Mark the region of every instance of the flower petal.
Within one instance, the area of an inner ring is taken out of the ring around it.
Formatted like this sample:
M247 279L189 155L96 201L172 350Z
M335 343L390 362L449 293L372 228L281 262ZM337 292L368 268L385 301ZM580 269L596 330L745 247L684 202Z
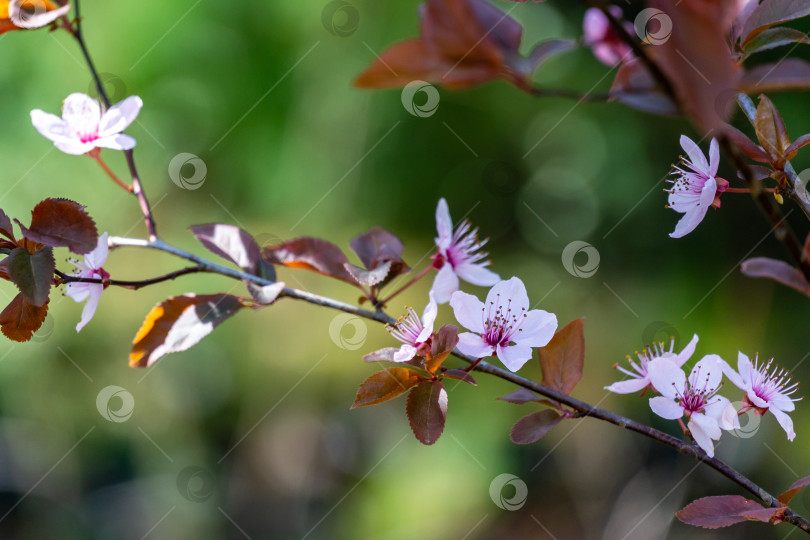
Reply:
M484 342L480 336L472 333L467 332L459 335L459 341L456 347L463 353L478 358L483 358L491 355L494 350L493 347Z
M136 146L136 141L133 137L123 134L117 134L97 139L92 143L97 147L107 148L117 150L130 150Z
M101 111L98 101L85 94L79 93L73 93L66 98L63 104L62 115L63 120L67 123L74 132L88 134L97 133L98 126L101 116Z
M679 366L670 360L665 358L655 358L647 364L647 372L650 382L659 393L668 398L673 398L680 393L683 393L686 386L686 376Z
M41 135L54 142L69 142L75 139L70 135L70 130L65 121L57 116L37 109L31 111L30 116L33 125Z
M525 344L517 343L516 344L507 346L497 345L496 352L499 359L511 372L517 372L526 362L532 358L532 348Z
M699 339L697 334L694 334L691 340L684 348L681 352L677 354L674 358L670 358L678 367L682 367L685 362L691 358L695 351Z
M718 440L722 433L716 420L708 417L700 413L693 413L690 417L687 427L698 445L704 450L709 457L714 457L714 449L712 439Z
M98 237L97 247L85 255L85 262L88 267L94 270L100 269L106 261L108 256L108 233L105 232Z
M91 143L82 143L77 139L73 139L68 141L62 141L54 142L55 147L65 153L72 155L83 155L95 148L95 144Z
M416 348L412 346L407 344L403 344L399 349L393 356L393 362L405 362L411 360L416 354Z
M451 243L453 234L452 227L452 221L450 216L448 204L444 198L441 198L438 203L435 214L438 237L435 240L436 245L443 254L446 249Z
M789 441L793 441L795 437L795 433L793 430L793 423L791 418L785 413L777 409L773 408L769 408L769 410L775 417L779 423L781 427L786 431L787 437Z
M721 365L722 370L724 374L731 382L733 384L740 389L746 390L745 382L738 372L733 369L728 363L724 361ZM739 364L739 358L738 360L738 366Z
M684 150L688 155L689 159L694 166L695 170L702 172L707 173L707 176L715 176L712 174L708 174L709 166L703 153L700 149L698 145L685 135L680 136L680 144Z
M750 389L752 386L753 376L755 372L752 364L749 358L743 352L738 352L738 367L737 372L739 375L739 380L742 384L736 384L733 379L729 377L735 385L744 390Z
M719 145L717 140L713 138L710 145L709 156L709 160L708 175L712 177L716 176L719 165Z
M108 109L101 117L99 125L98 134L100 138L106 137L120 133L125 129L136 119L143 104L141 98L137 96L130 96Z
M649 399L649 403L651 408L654 413L663 418L671 420L675 420L681 418L684 413L683 408L676 402L672 399L664 396L657 396Z
M786 395L781 393L777 393L769 398L769 408L777 408L784 412L792 412L795 408L794 402Z
M438 312L438 307L432 292L429 292L429 302L424 311L422 317L422 323L423 329L417 338L416 343L424 343L430 336L432 334L435 322Z
M485 267L485 263L467 263L455 266L454 270L459 277L469 283L479 286L485 286L489 287L494 285L500 281L500 276L492 271Z
M695 365L690 374L688 379L692 387L711 389L715 389L719 387L722 380L723 373L722 364L726 363L717 354L711 354L705 356Z
M65 285L65 295L77 302L82 302L86 300L90 294L90 290L94 284L93 283L77 282L72 282Z
M461 291L457 291L452 296L450 300L450 305L453 309L456 320L464 327L479 334L484 332L483 313L485 306L477 297Z
M634 393L642 390L649 384L649 380L646 378L634 378L616 382L604 388L607 390L614 393L625 394Z
M669 236L673 238L680 238L693 231L704 218L707 211L714 200L716 193L716 182L714 178L710 178L704 185L701 193L699 202L683 215L676 226L675 230Z
M434 280L431 290L437 302L441 304L448 302L453 294L459 289L459 280L452 267L449 263L445 263L443 267L438 272Z
M83 309L80 322L76 325L76 331L80 332L83 327L92 319L95 313L101 296L103 291L103 285L99 284L88 284L91 285L88 297Z
M529 301L525 286L521 280L517 277L513 277L508 280L501 281L492 287L489 292L486 299L486 305L507 306L511 309L512 314L518 315L523 311L528 311L529 307Z
M547 312L543 310L531 310L526 315L519 331L512 336L512 340L516 343L521 343L533 347L542 347L548 344L553 337L558 325L557 318L555 314Z

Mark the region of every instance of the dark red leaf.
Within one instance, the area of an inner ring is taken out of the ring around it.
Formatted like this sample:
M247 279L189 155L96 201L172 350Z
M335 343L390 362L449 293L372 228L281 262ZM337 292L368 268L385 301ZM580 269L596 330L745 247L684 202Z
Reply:
M759 518L745 517L752 512L766 510L762 505L738 495L730 495L726 496L719 496L705 497L694 501L675 514L682 522L692 525L711 529L715 529L728 526L748 520L760 520ZM779 507L767 510L779 511Z
M542 384L568 395L582 378L585 353L584 328L583 319L576 319L557 332L550 342L544 347L537 349L543 374Z
M449 88L465 88L502 77L528 85L528 75L534 63L519 56L519 47L522 31L521 25L485 0L427 0L420 8L420 38L400 42L385 50L375 62L355 79L355 85L368 88L380 88L404 86L415 80L438 83ZM548 51L537 52L536 61L552 51L557 47L550 47Z
M13 242L16 242L15 238L13 234L13 226L11 221L5 213L0 209L0 235L4 236Z
M810 14L810 7L806 0L763 0L748 18L743 28L742 33L743 38L742 42L744 46L756 36L768 28L778 24L806 16Z
M524 404L530 402L540 402L542 398L525 388L521 388L496 399L516 404Z
M725 131L734 144L750 158L761 163L769 163L770 160L768 154L758 145L752 141L742 132L730 125L725 126Z
M26 228L18 221L22 233L25 238L53 247L67 247L73 252L79 254L87 254L98 246L98 234L95 223L82 206L72 200L49 198L38 203L32 212L32 218L30 227Z
M443 372L442 375L443 377L462 381L477 387L477 383L473 377L467 372L461 369L450 369Z
M425 379L420 374L410 369L397 367L387 368L372 375L360 385L354 402L351 407L352 409L384 402L397 397L418 384Z
M810 37L798 30L784 27L773 28L767 29L757 35L745 45L745 53L748 55L786 45L793 43L801 43L810 44Z
M810 475L800 479L795 482L784 492L777 497L779 501L786 505L791 501L793 497L810 484Z
M740 79L739 90L748 94L754 94L784 91L806 90L810 88L810 64L802 60L794 58L788 58L778 63L760 65L746 72Z
M55 269L55 264L52 247L43 247L31 254L24 248L14 248L5 261L8 274L10 279L25 297L27 301L36 306L41 306L48 302L49 295Z
M703 0L685 0L675 3L668 0L651 0L647 5L660 9L672 20L672 33L666 41L646 49L671 83L681 105L696 124L701 127L704 133L721 127L731 112L730 106L720 111L717 106L725 92L736 87L741 68L732 56L726 38L730 30L734 13L730 8L730 2L707 2Z
M383 361L394 362L394 354L400 349L393 347L388 347L366 354L363 358L363 362L378 362Z
M380 227L375 227L365 233L354 237L350 242L350 246L355 252L361 260L367 269L375 269L381 262L392 261L402 261L401 257L404 247L400 239L386 230Z
M23 342L30 340L34 332L38 330L44 321L46 317L48 309L48 301L39 307L32 304L20 293L12 300L0 314L0 328L5 336L14 341Z
M784 122L779 112L771 100L764 95L761 95L759 104L757 108L755 120L755 128L757 136L763 148L769 155L773 164L781 169L784 164L784 155L790 145L790 140L788 136Z
M510 437L513 442L517 444L530 444L539 440L565 418L556 411L551 409L547 409L530 414L519 419L513 426L511 430Z
M169 298L156 306L151 310L134 339L129 359L130 367L145 367L151 365L164 355L189 349L209 334L219 325L244 307L239 297L226 294L198 295L192 293Z
M436 442L444 430L448 401L448 396L446 390L440 381L421 381L409 394L406 406L406 410L411 428L418 440L426 445L431 445Z
M261 259L261 250L252 236L240 228L232 225L224 224L205 224L191 226L190 229L195 236L208 250L221 257L231 261L245 271L251 273L256 273L258 263Z
M794 267L783 261L762 257L745 260L742 264L741 269L742 273L749 277L758 278L762 277L771 279L790 287L810 297L810 283L808 283L801 271Z
M309 237L302 237L264 248L263 256L268 262L294 268L301 268L339 279L358 287L360 286L344 267L348 260L340 248L325 240Z
M678 106L661 89L642 61L635 59L620 63L610 91L611 100L618 101L630 107L650 113L666 115L673 115L678 113Z
M393 262L389 261L378 265L374 270L366 270L347 262L344 266L348 273L360 284L366 286L375 286L385 281L391 273Z

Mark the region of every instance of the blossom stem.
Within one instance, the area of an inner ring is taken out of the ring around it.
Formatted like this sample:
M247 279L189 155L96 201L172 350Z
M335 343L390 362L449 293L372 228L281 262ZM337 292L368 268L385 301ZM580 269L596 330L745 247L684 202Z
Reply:
M137 290L146 286L172 280L181 276L194 273L207 272L207 270L201 266L197 265L180 269L163 275L148 279L131 281L96 278L86 278L75 276L56 270L55 273L59 278L60 284L75 283L97 283L106 285L115 286L131 290Z
M725 192L730 193L746 193L750 194L752 192L750 188L734 188L728 187L730 188L726 188ZM776 188L762 188L761 191L768 192L772 193L776 192Z
M94 159L100 166L109 177L120 187L130 193L132 193L134 189L133 186L127 184L120 180L117 176L107 165L100 156L100 152L92 151L87 154Z
M378 305L382 306L386 305L389 301L407 289L417 282L430 272L434 268L433 265L430 265L424 269L416 276L410 280L400 288L390 295L384 299L378 301Z
M158 239L155 221L152 214L150 206L139 177L133 157L133 149L125 150L125 154L132 181L132 187L129 191L136 196L144 219L149 239L153 241ZM80 0L73 0L75 11L75 24L73 28L67 24L66 28L74 37L79 45L97 88L99 96L107 109L112 105L110 101L98 72L86 46L81 29Z

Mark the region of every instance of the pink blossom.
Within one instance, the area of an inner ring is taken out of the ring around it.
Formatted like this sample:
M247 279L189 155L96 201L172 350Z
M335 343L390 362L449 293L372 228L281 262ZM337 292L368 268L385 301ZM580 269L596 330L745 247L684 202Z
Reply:
M748 357L740 351L738 357L738 370L734 371L725 361L722 369L731 382L746 393L743 403L744 409L754 408L760 416L770 411L785 431L789 440L793 441L795 437L792 420L786 413L793 411L795 407L793 402L802 399L788 397L797 390L798 383L791 384L791 378L786 370L776 367L770 372L773 359L769 360L765 365L759 365L757 356L753 365Z
M719 148L716 138L711 141L708 162L697 144L683 134L680 139L680 144L690 159L682 158L682 167L675 166L672 173L677 176L676 180L667 180L674 185L669 191L668 203L670 208L685 215L679 221L670 237L679 238L684 236L694 230L703 219L710 206L720 207L719 194L727 189L728 182L716 176L719 163Z
M72 282L66 285L65 294L77 302L87 301L82 312L81 320L76 327L77 333L92 319L105 286L100 283ZM99 279L108 279L110 274L101 267L106 261L108 254L107 232L99 236L97 247L86 255L83 263L77 260L70 261L78 268L72 273L74 277Z
M513 372L517 371L532 357L532 347L546 346L553 336L557 326L557 319L555 315L542 310L529 310L529 299L523 282L517 276L508 280L499 282L489 290L485 305L477 297L460 291L455 292L451 297L450 304L459 323L473 332L460 333L458 347L460 351L476 358L482 358L495 353L504 365Z
M135 146L135 139L122 133L136 118L142 106L142 100L136 96L132 96L102 112L99 102L84 94L74 93L67 97L63 105L61 118L38 109L31 111L31 119L34 126L43 136L54 142L56 147L66 153L76 155L84 154L96 148L107 148L119 150L129 150Z
M604 64L611 67L621 62L634 58L631 47L621 39L611 26L609 20L599 8L589 8L585 13L583 21L584 44L590 47L595 57ZM622 10L616 6L610 6L610 13L618 19L622 19ZM627 22L623 25L630 35L634 35L634 29L631 23Z
M733 405L724 397L716 395L721 385L723 370L722 365L723 361L718 355L707 355L695 365L688 378L680 367L667 358L658 358L648 364L648 374L653 387L662 395L649 399L650 406L654 413L666 419L677 420L686 415L689 419L687 427L696 442L710 457L714 456L713 440L720 440L721 430L739 429L740 425Z
M436 219L438 236L435 240L438 252L434 259L434 266L439 270L431 289L438 303L446 303L454 292L459 289L459 278L477 286L491 286L500 281L500 277L486 267L490 263L487 261L479 262L488 255L484 252L478 251L487 241L478 241L476 234L478 229L470 230L470 224L465 220L453 233L453 225L446 200L442 197L439 201L436 211Z
M638 360L637 364L628 354L627 358L632 371L621 367L617 364L613 367L632 378L616 382L604 389L615 393L624 394L633 393L645 389L651 385L648 373L648 366L650 362L658 358L664 358L670 360L679 368L691 357L695 350L699 338L695 334L689 344L678 354L674 354L674 337L671 341L669 351L665 350L663 342L651 346L639 353L637 351Z
M403 343L397 352L393 354L392 361L397 362L405 362L411 360L417 353L420 347L429 342L431 337L438 310L436 302L431 292L429 296L430 300L423 313L421 321L416 313L412 308L408 308L408 314L397 321L395 325L386 327L392 336Z

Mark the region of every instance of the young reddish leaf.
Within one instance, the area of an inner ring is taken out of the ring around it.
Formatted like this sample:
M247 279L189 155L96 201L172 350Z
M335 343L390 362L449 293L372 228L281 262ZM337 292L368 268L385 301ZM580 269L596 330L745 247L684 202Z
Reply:
M446 390L441 382L424 380L420 383L409 393L406 405L406 410L411 428L418 440L426 445L431 445L436 442L444 430L448 401L448 396Z
M496 399L516 404L524 404L530 402L538 402L543 401L541 397L527 389L524 388L520 388L512 392Z
M786 158L789 160L794 158L798 150L803 147L810 143L810 134L806 134L801 136L791 143L786 152Z
M467 372L461 369L449 369L442 373L443 377L462 381L477 387L477 383L473 377Z
M261 250L252 236L240 228L232 225L222 224L204 224L189 227L197 239L209 250L215 254L231 261L246 272L255 273L257 269L257 265L261 259Z
M779 112L771 100L764 95L761 95L755 118L755 128L757 136L763 148L769 155L773 164L780 167L784 165L784 154L791 143L786 130L784 122Z
M427 0L420 9L420 38L399 42L383 52L378 59L355 80L355 86L370 88L383 88L404 86L416 80L438 83L448 88L459 89L471 87L503 76L524 85L529 84L528 76L534 67L533 63L520 56L519 49L522 32L520 24L500 10L483 0ZM543 59L543 55L538 53L537 60Z
M48 302L49 295L55 269L55 264L52 247L43 247L31 254L24 248L16 248L11 251L6 261L6 267L10 279L33 306L41 306Z
M285 282L278 282L268 285L263 286L248 280L244 280L248 290L255 301L262 305L269 305L274 302L285 288Z
M765 508L763 507L742 512L741 516L751 521L757 521L776 524L782 521L786 507L771 507Z
M565 418L556 411L551 409L547 409L530 414L519 419L513 426L510 433L510 437L513 442L517 444L530 444L539 440Z
M32 218L30 227L26 228L17 220L24 237L39 243L54 247L67 247L73 252L79 254L86 254L96 248L98 241L98 234L95 223L85 210L83 206L71 200L50 198L44 200L37 204L32 212Z
M746 44L744 49L746 54L748 55L786 45L793 43L801 43L810 44L810 37L801 31L790 28L782 27L766 29L757 35Z
M770 161L768 154L758 145L752 141L742 132L736 128L730 125L725 125L725 132L736 146L738 146L750 159L763 163L769 163Z
M793 497L810 484L810 475L800 479L795 482L784 492L777 497L779 501L786 505L791 501Z
M763 0L761 4L751 13L743 27L742 34L744 37L742 42L744 47L758 35L767 29L775 25L792 20L803 17L810 14L810 7L806 0Z
M198 295L191 293L169 298L156 306L151 310L134 339L129 361L131 367L143 367L151 365L166 354L187 350L213 331L220 324L233 315L244 306L238 297L226 294Z
M760 520L756 518L745 517L748 513L765 509L762 505L738 495L730 495L726 496L714 496L697 499L675 514L681 521L690 525L713 529L725 527L748 520ZM771 510L778 511L778 507Z
M425 378L411 369L396 367L391 367L378 372L366 379L360 386L351 409L381 403L397 397L418 384Z
M272 246L265 247L262 253L264 259L271 263L294 268L301 268L339 279L359 287L359 285L344 266L348 261L344 253L335 245L325 240L309 237L301 237Z
M543 374L542 384L568 395L582 378L585 353L584 328L582 319L576 319L557 332L550 342L544 347L537 349Z
M709 2L701 0L686 0L674 3L669 0L651 0L648 5L663 11L671 21L672 33L666 41L646 49L671 83L680 103L687 113L704 132L721 127L732 109L718 111L717 106L726 90L736 87L741 67L732 56L726 38L730 30L734 14L729 1Z
M16 242L15 238L13 234L13 226L11 221L5 213L0 209L0 235L4 236L13 242Z
M771 63L758 66L748 71L742 76L738 89L746 94L753 94L786 91L807 90L810 86L810 64L801 59L789 58L775 64Z
M48 307L47 301L39 307L32 304L20 293L12 300L0 314L0 329L5 336L14 341L23 342L30 340L34 332L38 330L46 318Z
M436 371L451 353L458 343L459 339L458 334L458 328L453 325L443 325L432 339L431 346L431 350L425 360L425 368L433 375Z
M783 261L762 257L758 257L744 261L741 266L741 270L744 275L754 278L758 278L762 277L771 279L796 290L805 295L810 297L810 285L800 270Z
M353 274L357 280L364 284L382 286L391 279L410 270L401 258L404 247L400 239L381 227L375 227L367 232L354 238L350 242L350 246L360 258L368 272L364 272L360 269L352 265L346 265L348 271Z

